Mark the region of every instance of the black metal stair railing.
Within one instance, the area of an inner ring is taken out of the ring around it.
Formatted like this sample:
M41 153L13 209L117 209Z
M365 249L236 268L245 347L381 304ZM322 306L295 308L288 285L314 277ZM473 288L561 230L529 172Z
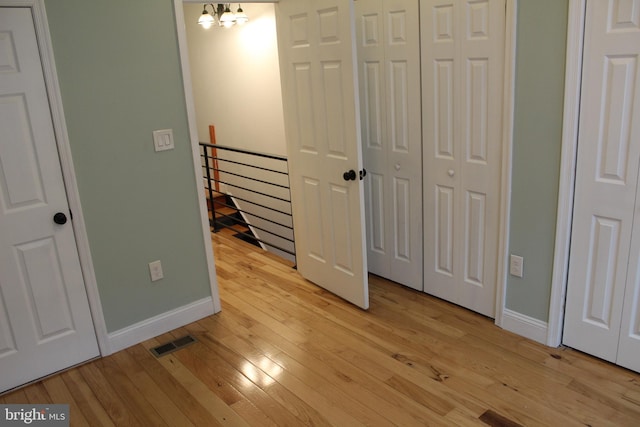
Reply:
M200 142L204 184L208 200L208 206L211 213L210 225L215 233L224 228L229 228L242 235L248 240L259 242L263 247L271 247L295 257L295 241L293 231L292 212L287 157L263 153L215 144ZM238 212L239 216L222 213L221 208ZM237 226L246 227L250 232L239 231ZM218 187L224 190L217 191Z

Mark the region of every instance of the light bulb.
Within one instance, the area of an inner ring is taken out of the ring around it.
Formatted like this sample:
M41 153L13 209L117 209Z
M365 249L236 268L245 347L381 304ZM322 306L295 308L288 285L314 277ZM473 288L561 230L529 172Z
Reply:
M228 6L225 9L223 14L219 17L220 24L226 28L229 28L235 24L235 16L231 11Z
M241 6L239 4L235 17L236 22L238 25L242 25L246 23L249 19L249 18L244 12Z
M203 28L207 29L211 27L214 22L214 19L205 9L202 14L198 20L198 24L200 24Z

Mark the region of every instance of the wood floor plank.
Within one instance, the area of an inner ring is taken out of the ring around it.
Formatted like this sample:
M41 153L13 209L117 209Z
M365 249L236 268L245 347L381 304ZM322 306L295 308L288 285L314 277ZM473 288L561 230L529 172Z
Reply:
M84 380L107 413L116 425L144 426L144 423L136 416L136 412L131 411L124 401L121 398L118 390L114 389L105 376L102 361L100 360L93 363L81 366L78 370Z
M176 405L172 399L173 390L168 390L165 392L158 387L144 369L126 352L119 352L110 356L119 369L129 378L139 394L144 395L149 403L168 425L173 426L179 425L189 427L194 425L189 419Z
M114 355L101 359L102 364L101 369L107 380L111 385L130 412L135 412L137 417L143 425L168 426L167 422L160 415L146 397L147 393L141 393L132 380L128 373L116 361Z
M43 382L38 382L29 387L25 388L25 393L27 397L29 403L34 404L43 404L52 403L51 397L42 383Z
M175 352L157 359L158 363L180 384L189 392L189 398L200 404L212 416L206 425L247 425L238 414L217 395L202 381L181 363L176 357ZM150 340L141 344L148 349L158 345L166 340L166 338L161 341L157 340Z
M228 347L221 341L209 335L201 335L202 341L208 348L232 366L239 370L243 375L260 388L297 418L305 424L317 426L330 425L324 416L281 384L280 378L284 373L281 367L266 357L261 358L245 353L241 355L232 348Z
M239 414L240 414L244 421L251 425L256 426L277 427L279 425L269 418L260 410L248 399L244 399L231 405L231 408Z
M351 390L350 393L362 404L374 411L379 411L380 415L394 422L407 423L425 423L429 421L432 425L437 419L437 414L431 413L425 408L410 401L406 402L404 410L398 410L398 397L393 389L381 382L377 384L365 374L355 371L348 373L344 372L352 369L341 361L323 349L315 347L311 349L307 348L314 345L304 340L304 334L292 332L287 326L270 317L254 307L250 315L260 318L262 323L272 325L272 329L281 333L285 333L290 336L298 336L297 344L307 351L300 352L298 357L314 358L307 363L328 379L336 386ZM242 301L231 298L235 305L245 305L249 301L256 303L252 297ZM325 363L318 364L317 360ZM379 389L379 394L375 391Z
M299 362L296 357L302 350L273 331L260 324L254 324L250 330L244 329L242 324L245 314L228 305L227 310L228 315L223 318L217 316L216 321L224 322L236 332L236 336L249 342L273 360L286 371L291 373L295 378L291 380L293 385L301 387L306 386L319 393L327 399L337 408L341 408L360 422L369 425L392 425L382 417L356 401L352 396L334 385L324 376L316 373ZM353 425L350 423L344 424L340 423L336 425ZM236 322L234 317L239 318ZM332 412L332 416L337 415ZM289 355L287 351L293 355Z
M303 382L281 364L279 358L280 354L278 353L268 355L257 349L250 340L244 339L239 336L228 336L222 341L230 348L239 353L243 354L251 360L254 365L261 366L267 365L267 369L272 372L276 371L273 375L275 379L292 393L313 408L324 418L326 418L330 425L345 425L354 426L363 425L346 411L343 410L333 402L322 394L318 393L314 385Z
M400 356L396 354L397 355L386 355L389 359L394 361L398 365L404 367L412 371L407 377L415 381L415 378L419 376L415 369L408 368L405 364L410 365L414 368L417 366L413 363L408 363L406 359L402 359L399 357L393 358L393 356ZM363 348L363 354L370 355L376 351L363 345L362 340L354 346L358 348ZM385 371L379 365L375 366L372 365L369 371L377 374L381 374ZM360 356L360 359L353 358L354 366L362 365L363 359L367 356ZM335 329L329 334L334 338L341 333ZM331 350L339 354L345 343L342 342L343 345ZM475 408L478 415L487 408L481 407L479 408ZM430 365L431 370L429 378L433 377L435 369ZM437 374L440 375L435 378L438 381L442 381L441 374ZM387 374L387 377L381 379L385 380L393 374ZM313 327L309 332L309 335L313 331ZM469 404L468 399L465 403ZM398 363L400 359L402 362Z
M48 378L43 381L44 386L52 400L52 403L61 404L69 404L69 410L70 424L74 426L90 426L90 424L84 415L76 401L60 375L56 375Z
M464 411L459 408L457 408L450 412L446 415L446 419L452 423L450 424L460 427L486 427L487 424L479 420L479 417L471 415Z
M212 363L218 361L209 359L210 355L201 339L202 335L199 335L199 342L192 344L193 348L189 349L191 351L178 351L173 356L178 360L196 376L201 381L207 385L222 401L228 405L232 405L239 401L247 399L236 386L238 382L231 381L230 378L239 376L238 372L232 368L223 369L218 365Z
M610 413L609 417L640 421L640 406L621 397L624 395L617 395L608 393L607 391L587 383L587 382L577 378L570 383L567 389L577 392L581 398L588 398L594 405L607 407L612 409L614 413Z
M28 403L28 399L25 393L24 389L19 389L3 396L6 404L21 404Z
M350 335L349 331L342 331L333 330L325 332L323 328L316 328L308 331L309 336L314 344L320 344L324 351L334 354L352 365L349 369L360 369L401 393L409 395L423 406L442 416L454 408L453 403L438 396L445 394L441 388L432 392L429 388L442 385L442 378L432 371L430 376L423 375L397 358L397 354L385 354L374 348L363 346L362 341L358 341ZM368 358L377 356L378 363L373 362Z
M115 425L106 411L80 373L79 369L76 368L61 374L62 379L69 390L74 400L84 416L87 420L91 420L92 425L109 427Z
M183 379L179 379L174 376L171 369L166 369L166 365L155 359L147 349L142 345L136 345L125 350L145 371L152 379L158 389L163 390L170 394L172 400L182 413L186 415L193 424L197 426L206 425L221 425L215 416L211 413L211 409L207 406L208 400L198 395L194 397L194 393L199 392L199 387L190 388L190 383Z
M423 405L424 401L419 401L415 399L407 399L405 395L387 383L374 380L368 373L358 369L314 343L309 343L303 347L332 368L336 384L340 380L344 382L347 388L357 395L361 402L373 410L375 408L383 412L385 417L395 423L407 425L445 425L443 415L440 411L440 402L435 404ZM444 409L445 413L452 408Z
M246 360L239 360L223 348L213 345L205 346L205 336L201 336L203 342L192 345L191 352L201 361L203 366L215 366L220 382L226 382L249 400L269 418L278 425L295 425L303 422L289 411L284 409L283 402L274 399L264 390L275 384L275 380L259 370L255 369L247 369L246 363L251 363ZM184 354L176 356L190 367L194 364L192 359L186 360ZM205 371L201 368L198 375L204 375Z

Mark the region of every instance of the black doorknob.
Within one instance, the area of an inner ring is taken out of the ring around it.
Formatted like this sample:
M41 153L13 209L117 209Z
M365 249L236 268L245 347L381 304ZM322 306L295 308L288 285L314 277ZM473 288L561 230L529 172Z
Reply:
M65 214L61 212L59 212L54 215L53 220L56 224L62 225L66 223L67 222L67 218Z
M353 170L349 170L343 174L343 177L345 181L356 180L356 172Z

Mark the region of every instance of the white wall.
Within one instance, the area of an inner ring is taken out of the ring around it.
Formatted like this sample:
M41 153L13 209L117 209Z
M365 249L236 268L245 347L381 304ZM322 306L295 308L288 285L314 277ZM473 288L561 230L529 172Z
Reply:
M274 4L243 4L242 8L251 20L243 26L235 26L229 29L214 27L206 30L196 23L202 12L202 4L184 4L184 11L199 139L203 142L209 142L208 126L212 124L216 126L217 143L267 153L286 155L282 101L276 34ZM232 10L237 9L237 4L232 2Z

